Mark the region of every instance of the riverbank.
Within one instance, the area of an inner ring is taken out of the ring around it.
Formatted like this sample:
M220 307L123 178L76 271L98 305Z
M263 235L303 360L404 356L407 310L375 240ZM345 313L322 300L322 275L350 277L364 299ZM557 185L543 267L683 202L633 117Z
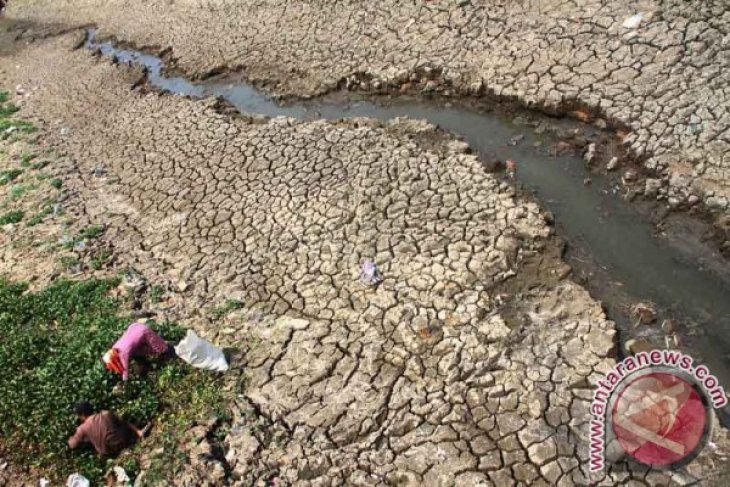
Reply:
M727 215L730 193L729 131L730 123L725 87L728 60L720 48L730 26L725 10L711 1L689 6L682 2L589 2L579 9L551 0L541 0L526 8L519 3L486 5L470 2L372 2L367 5L343 3L335 5L314 1L294 4L284 1L239 4L215 1L200 5L183 3L172 6L164 0L134 4L118 0L100 6L97 0L78 2L37 0L11 6L10 15L44 24L50 22L73 26L93 24L122 42L164 49L172 69L194 78L241 71L253 83L283 95L309 96L345 87L373 92L415 88L422 91L450 95L496 95L556 113L571 113L578 107L585 116L601 118L625 132L623 144L655 180L649 184L652 197L659 195L672 207L693 207L702 202L715 221L721 248L729 249ZM639 13L638 22L635 27L628 19Z

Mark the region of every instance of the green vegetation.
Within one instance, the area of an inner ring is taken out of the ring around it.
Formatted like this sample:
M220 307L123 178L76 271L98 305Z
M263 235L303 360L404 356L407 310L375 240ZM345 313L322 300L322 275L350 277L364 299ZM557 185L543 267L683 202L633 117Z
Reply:
M53 212L52 206L45 206L40 212L34 215L27 221L26 226L30 227L34 226L42 222L45 217Z
M144 377L133 375L127 383L105 369L99 358L123 332L132 320L120 313L118 301L109 297L109 291L118 284L118 280L90 280L79 282L61 280L38 292L28 292L26 285L0 279L0 371L0 444L14 463L51 472L57 480L71 472L80 472L97 485L109 464L88 451L70 451L65 443L76 427L72 406L79 400L89 400L98 408L113 410L126 419L141 425L157 417L151 438L143 442L166 447L155 469L155 476L168 477L180 460L179 438L194 421L207 419L213 415L224 416L225 410L220 385L214 375L197 371L178 361L158 364ZM174 324L156 324L152 325L167 340L176 341L183 336L185 330ZM133 473L137 468L136 454L145 444L123 455L118 461Z
M90 263L91 268L95 270L99 270L109 261L112 256L111 250L106 249L102 249L95 253L92 257Z
M23 173L23 169L12 169L0 171L0 185L6 185L14 180Z
M20 108L12 104L8 103L9 97L9 93L6 91L0 91L0 139L5 139L14 132L29 133L36 130L35 126L31 123L26 121L14 119L9 117L18 111Z
M45 159L35 163L30 167L35 170L39 170L45 168L52 161Z
M11 187L8 196L10 200L15 200L20 198L24 194L34 188L30 185L22 184L16 184Z
M225 302L211 310L210 315L213 319L218 320L225 316L232 311L242 308L245 304L239 300L235 299L227 299Z
M17 223L21 221L25 213L21 210L14 210L3 214L0 218L0 225L4 225L12 223Z
M61 179L57 178L52 178L49 183L55 188L60 190L63 185L63 183Z
M164 286L157 285L153 285L150 289L149 294L149 298L150 302L155 304L160 302L165 292Z
M81 239L92 239L96 238L101 235L104 231L105 227L102 225L89 225L80 231L78 237Z
M25 167L30 167L31 165L31 161L37 157L37 156L38 155L34 154L23 153L21 156L20 166Z

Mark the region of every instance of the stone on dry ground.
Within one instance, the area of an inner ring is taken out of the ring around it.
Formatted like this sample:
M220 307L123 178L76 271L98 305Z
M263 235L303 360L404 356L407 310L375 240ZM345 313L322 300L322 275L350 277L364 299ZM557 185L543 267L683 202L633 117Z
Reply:
M624 142L637 156L646 157L645 166L662 174L669 189L664 195L673 206L703 200L711 210L726 211L730 206L730 55L727 46L730 36L730 10L723 1L643 1L593 0L576 3L551 0L498 2L437 0L408 2L388 0L366 2L214 0L204 2L155 0L134 3L125 0L39 0L11 3L9 16L41 22L59 22L71 25L94 23L106 33L135 44L170 47L178 69L197 76L222 68L241 68L250 79L272 82L274 91L295 94L316 93L334 88L344 81L347 86L378 90L412 83L428 90L479 93L487 90L528 103L553 107L578 103L600 112L631 129ZM644 15L637 28L624 28L624 20L640 12Z
M144 273L179 283L189 315L231 296L247 306L229 318L226 329L199 330L223 343L242 347L246 381L237 401L225 458L235 485L262 485L276 477L285 485L536 485L613 484L632 478L652 484L667 484L666 475L625 464L591 480L587 470L588 410L592 383L613 364L614 326L582 288L568 280L527 290L517 304L518 312L505 313L499 305L514 297L499 295L492 287L520 270L520 262L530 253L538 253L550 231L536 206L516 197L512 188L484 172L475 156L454 152L448 144L420 145L418 136L435 139L440 136L427 124L402 120L383 126L365 120L305 123L283 118L262 122L222 114L214 100L199 101L130 89L141 72L71 49L71 35L35 43L0 61L3 85L24 86L22 115L34 119L42 129L42 143L68 155L84 176L77 188L90 219L108 224L104 237L116 247L115 254ZM365 259L375 259L385 278L375 289L357 282L358 265ZM90 174L100 164L106 170L104 179ZM218 463L214 465L215 479L226 473Z

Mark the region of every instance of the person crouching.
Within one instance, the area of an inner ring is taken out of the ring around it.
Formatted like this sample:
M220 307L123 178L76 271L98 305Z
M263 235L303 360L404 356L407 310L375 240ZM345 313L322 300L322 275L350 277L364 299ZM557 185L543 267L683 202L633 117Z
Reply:
M107 369L111 371L122 375L122 379L126 381L129 376L129 365L132 358L140 362L144 365L148 364L147 357L154 356L160 356L166 358L171 358L175 356L174 348L144 323L137 322L130 325L125 332L117 341L110 350L105 353L102 359Z
M102 411L96 414L92 405L86 401L82 401L75 406L75 411L81 423L76 430L74 435L68 439L68 446L73 450L88 442L100 456L116 456L124 449L133 445L136 441L147 433L149 425L140 430L132 424L123 420L110 411Z

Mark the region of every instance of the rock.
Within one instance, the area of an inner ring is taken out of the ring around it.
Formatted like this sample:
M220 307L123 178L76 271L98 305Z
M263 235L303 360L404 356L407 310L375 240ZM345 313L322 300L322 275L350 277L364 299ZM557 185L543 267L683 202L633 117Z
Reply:
M646 303L640 302L642 303L638 303L632 307L632 313L634 316L639 318L640 323L645 324L650 324L655 322L657 317L656 311L653 305Z
M619 162L618 157L613 157L608 163L606 167L608 171L612 171L618 168L619 164Z
M637 339L630 339L625 343L625 347L630 353L634 355L640 352L648 352L655 349L655 348L648 339L642 338Z
M665 333L670 334L674 333L678 328L678 323L676 320L672 319L667 319L662 322L661 328Z
M662 181L658 179L648 178L645 183L644 194L648 197L652 198L657 196L662 185Z
M636 180L638 176L635 170L628 170L623 174L622 179L624 183L629 182L631 182Z
M593 160L595 156L596 147L595 143L590 143L583 157L584 159L587 163L591 163Z
M179 292L184 292L189 288L189 284L184 280L181 280L177 282L177 288Z

